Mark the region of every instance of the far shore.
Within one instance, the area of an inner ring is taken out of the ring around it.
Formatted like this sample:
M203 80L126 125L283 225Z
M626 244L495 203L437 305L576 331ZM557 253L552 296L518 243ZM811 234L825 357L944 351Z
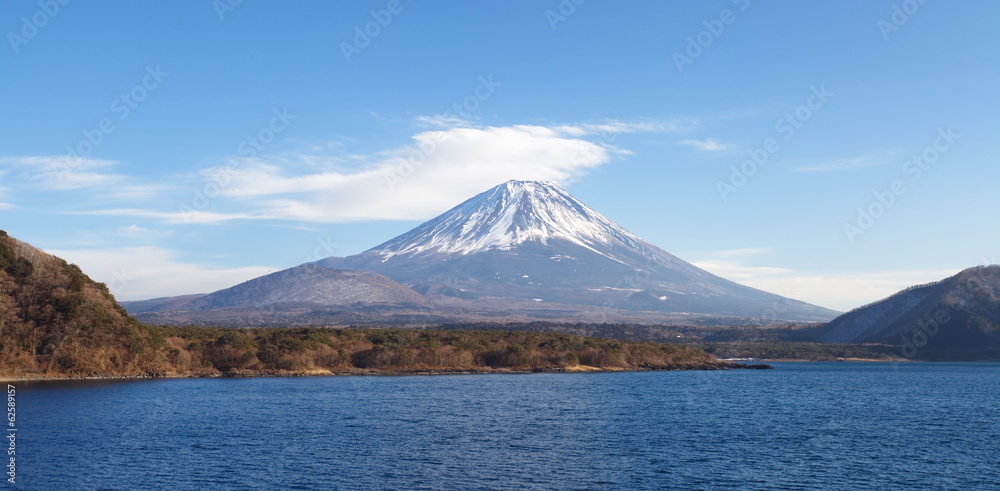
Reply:
M758 363L748 364L723 362L716 364L695 365L689 366L680 365L673 367L628 369L611 367L605 368L579 365L570 367L527 369L504 368L471 370L467 369L425 369L403 370L360 370L341 371L319 370L297 371L265 370L245 370L226 373L217 372L213 373L124 375L107 375L75 376L34 374L14 375L0 375L0 382L69 381L100 380L147 380L170 379L215 378L272 378L295 377L356 376L418 376L451 375L514 374L557 373L607 373L708 370L755 369L772 369L769 365Z
M926 360L917 360L902 358L843 358L831 360L799 359L759 358L761 359L754 359L753 362L789 362L793 363L816 362L829 362L833 363L840 362L867 362L878 363L901 362L923 362Z

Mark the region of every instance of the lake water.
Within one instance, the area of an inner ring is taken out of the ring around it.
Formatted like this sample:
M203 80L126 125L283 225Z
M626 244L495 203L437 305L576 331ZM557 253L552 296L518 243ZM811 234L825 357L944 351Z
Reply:
M533 489L748 488L793 489L881 487L1000 489L1000 364L920 363L784 363L769 371L671 372L569 374L349 377L18 383L18 486L30 489L247 489Z

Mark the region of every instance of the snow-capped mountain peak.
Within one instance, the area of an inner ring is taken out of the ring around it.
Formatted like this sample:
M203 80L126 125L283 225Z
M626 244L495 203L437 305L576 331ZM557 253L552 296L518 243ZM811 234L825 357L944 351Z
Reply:
M546 245L552 240L563 239L612 258L609 252L614 245L624 245L630 248L644 250L643 241L588 207L551 182L512 180L479 194L405 234L373 248L369 252L380 254L386 259L397 255L427 253L467 254L499 249L504 250L532 241Z

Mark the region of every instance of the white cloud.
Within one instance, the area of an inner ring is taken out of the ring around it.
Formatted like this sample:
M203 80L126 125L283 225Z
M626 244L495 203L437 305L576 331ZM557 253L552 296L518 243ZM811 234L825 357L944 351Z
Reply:
M425 219L439 213L480 192L511 179L552 181L565 184L610 161L613 155L628 153L612 146L601 138L591 141L587 136L616 134L625 132L669 130L678 123L637 123L614 121L598 124L547 126L521 125L502 127L473 127L460 121L430 117L421 119L422 123L444 126L462 123L458 126L423 131L413 136L411 144L365 156L336 156L321 158L314 155L283 156L264 159L232 159L227 165L203 170L203 179L220 183L215 212L199 211L178 212L145 210L130 208L93 211L88 214L120 215L161 219L170 223L215 223L236 219L267 219L327 223L368 220Z
M126 238L147 241L152 241L164 239L171 236L174 232L170 230L155 230L142 227L133 224L129 226L120 228L116 231L116 235Z
M738 248L736 249L727 249L714 251L710 251L706 253L714 257L724 258L735 257L740 257L759 256L771 252L771 249L767 248Z
M18 177L26 183L45 191L62 191L82 189L101 190L101 196L106 198L129 199L146 198L154 195L164 188L161 184L143 184L128 176L110 170L121 163L116 161L60 155L40 156L0 157L0 164L19 170Z
M229 158L226 164L201 170L189 196L178 196L175 207L152 209L134 207L134 197L102 190L102 196L112 196L130 205L92 210L72 210L65 213L124 216L156 219L173 224L216 224L232 220L281 220L314 223L332 223L373 220L416 220L430 218L474 195L511 179L552 181L563 185L583 176L591 170L629 152L612 144L620 134L642 132L679 132L698 123L684 120L652 121L610 121L569 125L476 126L459 118L443 116L417 117L421 129L408 144L367 155L350 154L339 144L332 147L312 146L305 152L257 158ZM142 184L110 172L115 162L81 158L68 168L55 157L28 157L17 159L20 164L43 170L37 179L51 188L95 186L113 183L120 188L127 184L141 194Z
M9 188L0 185L0 200L8 199ZM0 201L0 205L0 209L9 209L16 207L13 204ZM0 178L3 178L7 171L0 171Z
M261 206L253 213L262 217L313 222L334 222L388 219L424 219L439 213L476 194L510 179L555 181L563 184L583 175L590 169L610 161L610 151L600 144L577 138L569 138L548 127L521 125L508 127L469 128L465 127L422 132L414 136L412 144L376 155L371 163L359 170L295 174L286 166L260 161L249 164L235 175L222 194L232 198L256 198Z
M422 116L418 116L416 119L417 124L423 127L444 128L448 128L460 126L471 126L471 122L456 115L452 114L440 114L442 115Z
M118 162L106 160L77 157L73 157L66 155L55 155L51 156L38 156L8 157L0 158L0 163L20 168L23 176L43 189L48 190L65 190L108 185L123 181L125 176L113 173L108 170Z
M722 277L747 286L836 310L845 311L885 298L910 286L936 281L955 274L959 270L921 270L823 273L800 271L780 267L747 265L741 261L716 258L708 260L691 262L696 266Z
M625 133L650 132L682 133L694 129L701 124L695 119L686 119L676 118L671 120L649 121L631 121L611 120L600 123L585 123L570 125L561 125L553 126L552 129L564 135L578 137L597 135L615 135Z
M679 144L689 146L701 151L714 152L731 150L734 146L727 144L723 144L712 138L702 139L703 140L693 139L683 140L678 142Z
M111 249L47 250L45 252L55 255L80 266L83 271L96 281L106 283L118 300L136 300L196 293L207 293L232 286L277 270L273 268L255 266L226 269L178 260L174 251L158 247L143 246Z
M215 224L232 220L270 218L265 216L240 213L219 213L195 210L171 212L163 212L132 208L63 212L63 214L78 215L119 216L124 216L140 218L150 218L159 219L171 224Z

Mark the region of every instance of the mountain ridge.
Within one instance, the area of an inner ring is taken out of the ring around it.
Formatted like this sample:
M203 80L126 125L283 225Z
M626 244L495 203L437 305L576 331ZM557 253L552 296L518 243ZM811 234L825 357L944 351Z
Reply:
M398 304L422 307L427 305L427 300L421 295L379 274L367 271L341 270L326 268L310 263L262 276L192 300L184 306L187 310L206 310L222 308L264 308L318 306L345 306L358 303L371 304Z
M839 343L876 343L899 344L907 358L942 358L954 359L957 352L968 358L975 358L976 352L986 359L1000 358L1000 265L971 267L942 280L910 287L883 299L845 313L823 326L817 333L819 341Z

